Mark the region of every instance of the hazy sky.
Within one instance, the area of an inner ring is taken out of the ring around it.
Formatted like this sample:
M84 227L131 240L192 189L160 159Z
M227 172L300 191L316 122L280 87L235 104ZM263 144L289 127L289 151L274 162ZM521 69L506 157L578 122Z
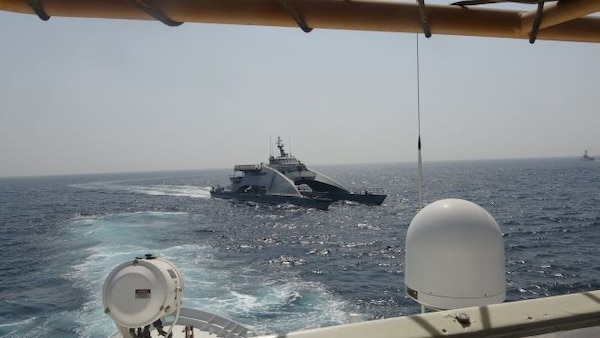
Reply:
M217 168L229 168L236 164L266 162L271 148L269 142L279 135L291 146L292 153L307 164L371 163L416 161L417 120L416 34L315 30L308 35L299 29L186 23L174 29L157 22L62 18L54 17L45 23L35 16L0 12L0 176ZM424 161L462 159L579 156L588 148L591 155L600 154L600 44L537 41L533 46L526 40L442 36L434 34L429 40L420 35L421 123Z

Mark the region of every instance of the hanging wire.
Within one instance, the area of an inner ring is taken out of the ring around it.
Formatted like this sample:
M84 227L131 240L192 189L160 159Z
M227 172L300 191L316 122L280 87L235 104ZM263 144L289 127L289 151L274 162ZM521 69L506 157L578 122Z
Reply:
M417 101L418 129L418 183L419 205L419 210L423 209L423 179L422 170L421 139L421 127L420 104L420 86L419 55L419 34L416 34L416 57L417 79Z

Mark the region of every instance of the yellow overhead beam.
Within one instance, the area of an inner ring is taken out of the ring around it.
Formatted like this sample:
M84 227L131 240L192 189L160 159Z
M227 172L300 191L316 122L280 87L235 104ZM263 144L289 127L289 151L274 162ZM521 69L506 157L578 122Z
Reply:
M159 20L172 23L191 22L290 27L302 26L305 31L312 29L332 29L422 33L425 19L433 37L437 34L528 39L536 11L498 9L487 6L462 6L424 4L420 9L417 1L354 0L171 0L167 1L145 0L0 0L0 10L31 14L63 17L104 18L142 20ZM600 10L600 0L564 0L556 4L547 3L536 39L590 42L600 42L600 17L587 15Z

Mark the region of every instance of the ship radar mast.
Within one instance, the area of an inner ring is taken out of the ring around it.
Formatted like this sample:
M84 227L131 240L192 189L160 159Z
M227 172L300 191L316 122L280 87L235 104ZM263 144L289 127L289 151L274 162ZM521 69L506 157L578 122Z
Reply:
M280 157L288 157L288 154L286 153L284 149L284 145L282 141L280 136L278 136L276 144L278 148L280 153Z

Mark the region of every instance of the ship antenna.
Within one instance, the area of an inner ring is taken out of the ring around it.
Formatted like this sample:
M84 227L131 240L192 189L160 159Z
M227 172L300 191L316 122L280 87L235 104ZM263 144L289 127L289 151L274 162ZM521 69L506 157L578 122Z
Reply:
M419 34L416 34L416 57L417 79L417 100L418 134L418 184L419 206L419 210L423 208L423 186L422 163L422 159L421 150L422 146L421 139L421 127L420 104L420 83L419 60Z
M284 145L282 141L280 136L278 136L277 142L277 146L279 150L280 154L280 157L286 157L289 155L285 153L284 146Z

